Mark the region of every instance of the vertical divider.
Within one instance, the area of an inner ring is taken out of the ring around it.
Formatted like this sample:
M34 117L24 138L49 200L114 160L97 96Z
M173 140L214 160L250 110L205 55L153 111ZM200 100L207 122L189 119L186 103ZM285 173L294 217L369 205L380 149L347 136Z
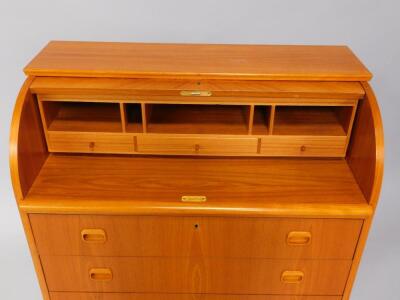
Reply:
M269 123L268 130L268 134L271 135L273 134L273 130L275 118L276 107L275 105L271 105L269 117Z
M39 112L41 118L43 131L44 131L44 135L46 140L47 145L49 144L48 137L48 126L47 121L45 115L43 104L40 98L38 96L37 99L36 98L38 104Z
M146 133L148 132L148 126L150 118L151 111L151 107L150 105L145 103L141 103L142 116L143 128L143 132Z
M345 148L346 150L350 141L350 138L354 121L357 109L357 106L358 102L356 101L352 107L352 109L351 113L347 130L346 135L346 144Z
M146 133L147 131L147 122L146 109L146 105L145 103L141 103L142 120L143 133Z
M126 109L126 104L121 102L120 103L120 110L122 126L122 129L124 133L127 131L127 126Z
M254 105L250 105L247 109L246 117L247 119L248 133L249 135L252 134L253 125L254 117L254 111L255 107Z

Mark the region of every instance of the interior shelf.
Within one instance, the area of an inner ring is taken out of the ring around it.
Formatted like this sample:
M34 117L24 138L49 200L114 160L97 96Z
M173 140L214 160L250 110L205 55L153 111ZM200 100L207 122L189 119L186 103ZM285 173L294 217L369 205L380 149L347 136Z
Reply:
M42 101L42 105L47 125L49 131L67 131L90 132L122 132L122 127L119 103L75 102Z
M174 104L154 104L145 106L148 111L147 132L154 133L201 134L248 134L248 122L247 115L249 106L241 105L205 105L183 104L176 105Z
M317 106L312 104L280 103L246 104L228 103L202 104L146 102L147 101L129 102L125 100L100 101L64 100L45 100L38 98L44 127L48 132L46 139L50 152L117 153L188 155L214 155L273 156L344 157L356 109L354 101L345 104Z
M277 106L275 112L275 118L273 130L273 135L299 135L322 136L347 136L347 127L343 120L348 119L352 111L352 107L341 107L319 106Z

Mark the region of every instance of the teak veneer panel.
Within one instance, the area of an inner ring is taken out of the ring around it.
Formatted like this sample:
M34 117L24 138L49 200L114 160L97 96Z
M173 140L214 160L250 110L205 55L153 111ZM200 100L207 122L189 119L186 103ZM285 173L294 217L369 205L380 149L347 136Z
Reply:
M278 260L256 259L188 258L142 257L99 257L77 256L41 256L43 266L48 286L50 291L113 292L162 293L191 293L236 294L317 295L341 295L345 286L351 260ZM107 281L97 281L90 278L89 271L94 268L105 268L110 270L112 274L112 279ZM292 284L281 281L281 276L284 271L300 271L304 274L303 281Z
M122 132L122 124L119 105L114 103L96 103L74 102L49 102L52 104L59 105L58 110L52 121L48 124L48 131L69 131L92 132ZM41 105L49 104L49 103L45 102Z
M59 77L35 77L29 89L34 93L48 95L54 94L65 95L95 95L104 97L114 95L121 97L132 96L146 96L150 95L167 96L179 96L182 100L187 101L188 97L180 97L181 90L204 90L212 92L212 97L197 99L201 101L216 97L261 97L298 98L331 99L361 99L366 93L359 82L285 81L249 81L227 80L201 80L165 79L138 79L116 78L81 78Z
M9 156L11 179L17 204L23 202L32 185L49 155L46 147L46 143L43 131L35 96L30 92L29 88L34 78L29 76L25 81L18 95L15 105L13 113L10 131L10 137ZM35 244L33 235L27 213L19 210L20 216L35 268L39 284L44 300L48 300L49 296L47 287L39 256Z
M229 295L191 294L156 294L118 293L84 293L62 292L51 292L51 299L54 300L341 300L341 296L296 296L274 295Z
M50 131L47 135L48 147L49 151L54 152L87 153L108 153L112 154L125 153L134 153L134 140L133 136L128 135L113 133L82 132L66 132Z
M292 106L288 107L280 106L276 108L273 129L273 135L301 135L308 136L306 135L319 136L346 136L346 133L335 112L336 107L306 107Z
M141 135L137 136L137 153L142 154L159 154L182 155L209 155L213 156L218 155L228 156L231 155L235 156L246 155L257 155L258 138L247 136L234 137L236 136L212 136L204 137L200 136L171 135L165 136L164 135Z
M245 218L209 217L112 216L63 215L31 214L30 219L38 250L41 255L142 256L185 257L265 258L292 259L296 258L307 259L352 259L362 225L362 220L318 219ZM81 236L81 232L86 229L100 229L104 232L105 240L101 242L84 241ZM294 244L288 243L288 236L297 232L304 232L310 234L310 239Z
M22 200L27 194L31 186L36 178L48 156L47 149L38 107L35 105L36 101L35 96L30 92L29 87L34 78L28 77L21 88L20 92L17 99L13 114L10 136L10 168L12 181L14 192L18 202Z
M168 105L153 104L151 107L151 114L147 121L147 132L152 133L167 133L172 134L176 133L183 134L237 134L246 135L248 132L248 122L246 119L246 110L250 107L243 105L182 105L178 105L166 104Z
M375 209L378 202L382 183L384 167L384 141L383 124L377 100L371 86L367 83L363 83L366 92L366 96L359 107L354 125L353 136L349 149L347 159L354 176L357 181L369 204ZM363 251L367 240L369 231L372 224L373 214L364 222L364 224L360 237L344 294L343 299L349 299Z
M261 138L260 153L264 155L273 156L316 157L320 156L323 157L342 157L345 155L346 147L346 136L279 136L270 135Z
M266 202L283 203L300 203L365 204L365 200L345 160L341 159L318 159L234 158L152 157L138 157L53 155L49 157L31 189L27 199L32 200L52 200L73 199L77 202L81 200L118 200L151 201L162 203L172 202L181 204L181 196L186 195L206 195L208 200L204 204L216 204L220 202L240 203L249 202L254 205Z
M127 43L85 42L61 41L52 41L24 68L25 74L39 76L103 77L158 78L206 78L260 80L316 80L361 81L371 79L372 75L347 46L310 46L276 45L235 45L189 44L161 44Z

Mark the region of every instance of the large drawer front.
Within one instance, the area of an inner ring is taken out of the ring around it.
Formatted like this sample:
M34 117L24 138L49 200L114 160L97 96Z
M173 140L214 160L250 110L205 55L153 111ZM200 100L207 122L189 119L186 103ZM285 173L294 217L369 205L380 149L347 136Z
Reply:
M112 133L68 132L59 132L53 131L48 133L48 137L47 135L49 151L54 152L68 152L91 153L134 153L134 140L133 136L122 134Z
M210 137L206 138L190 136L173 136L165 137L158 135L139 135L137 138L137 149L138 153L162 154L203 155L256 155L258 140L256 137Z
M69 256L41 256L42 263L49 291L109 292L164 293L194 293L235 294L318 295L342 295L352 260L281 260L247 259L195 258L132 257L91 257Z
M31 214L30 219L38 251L42 255L78 255L111 256L152 256L175 257L191 257L198 256L234 258L261 258L344 259L352 259L362 224L362 220L326 219L249 218L198 217L120 216L59 215Z
M87 293L55 292L51 292L50 296L52 300L339 300L342 298L338 296L295 296L273 295L218 295L196 294L147 294L125 293Z

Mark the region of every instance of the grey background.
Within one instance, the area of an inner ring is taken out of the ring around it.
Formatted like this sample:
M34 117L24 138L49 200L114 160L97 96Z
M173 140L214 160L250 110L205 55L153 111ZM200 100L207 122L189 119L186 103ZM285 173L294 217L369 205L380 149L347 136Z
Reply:
M348 44L375 75L372 83L380 103L385 129L386 159L385 174L381 200L354 289L352 299L359 300L377 299L396 300L400 298L399 272L400 268L400 222L398 218L400 203L398 190L400 165L399 86L400 22L398 18L400 6L398 0L304 0L300 1L280 0L269 1L195 0L147 0L143 1L123 0L119 1L89 0L53 0L41 1L1 0L0 5L0 162L0 298L5 300L22 299L41 299L41 296L14 200L9 177L8 156L9 125L15 98L24 79L22 68L49 40L78 40L168 42L302 44Z

